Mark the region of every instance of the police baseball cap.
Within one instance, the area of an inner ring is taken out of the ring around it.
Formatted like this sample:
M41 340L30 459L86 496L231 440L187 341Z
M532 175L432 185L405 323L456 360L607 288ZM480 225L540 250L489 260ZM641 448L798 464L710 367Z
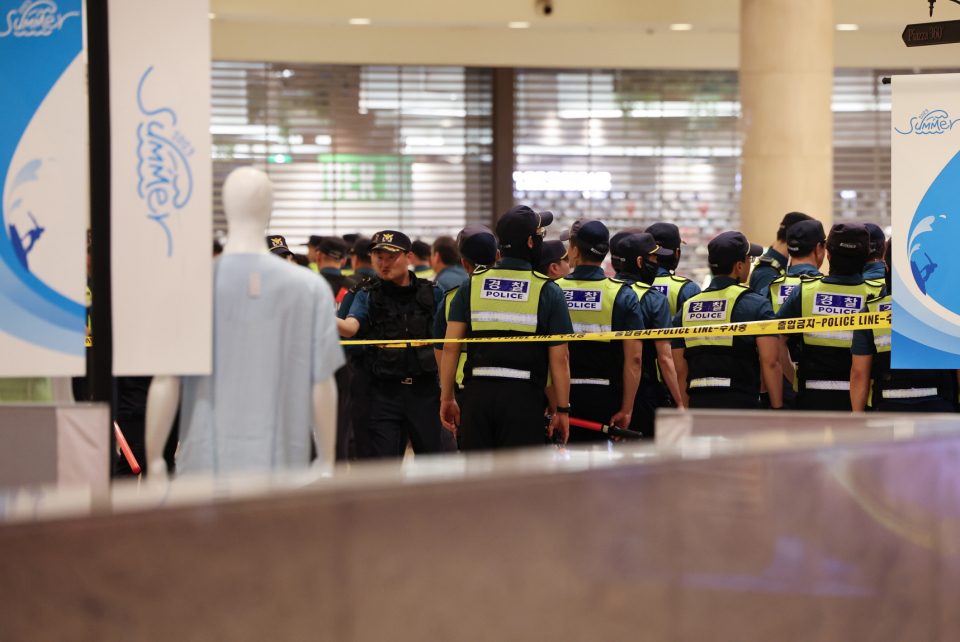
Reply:
M610 247L611 261L613 268L616 272L620 272L623 267L622 255L618 252L618 246L621 241L632 234L640 233L643 231L638 228L633 228L621 231L614 235L610 240Z
M714 268L733 264L743 260L748 256L760 256L763 252L763 248L759 245L750 243L740 231L728 231L718 235L708 243L708 264Z
M519 205L512 208L499 219L496 228L496 234L503 248L510 249L516 244L525 243L528 238L537 234L540 229L550 225L553 221L554 217L552 213L548 211L538 213L526 205Z
M673 250L678 250L683 242L680 236L679 229L675 224L663 222L658 222L649 226L644 232L652 235L656 241L661 247Z
M568 253L566 246L562 241L556 240L552 240L543 242L540 264L537 271L547 274L550 265L559 261L567 257Z
M341 237L348 245L352 247L361 236L360 234L352 233L347 234L343 234Z
M394 253L410 253L412 244L409 238L401 232L392 230L385 230L374 234L372 240L372 245L369 251L382 250Z
M320 253L333 259L338 260L345 258L348 253L348 247L345 241L336 237L329 237L322 240L318 247Z
M307 243L301 245L306 246L313 248L319 248L321 243L324 239L324 237L317 235L311 235Z
M866 223L864 224L868 231L870 238L869 242L870 254L882 253L885 250L886 238L885 234L882 228L875 224L871 223Z
M584 218L579 218L569 229L562 231L558 240L567 241L572 238L576 237L577 233L583 224L594 219Z
M792 212L785 215L778 229L784 232L797 223L807 220L814 220L809 215L799 212Z
M361 236L354 241L352 250L352 254L363 260L370 261L370 254L372 246L372 240Z
M826 247L832 254L856 258L869 254L870 234L865 225L858 223L849 222L836 224L832 227L827 240Z
M279 235L272 235L267 237L267 241L270 251L283 257L294 253L288 248L285 238Z
M476 265L490 266L496 262L496 256L498 248L498 243L496 237L490 229L482 225L470 225L459 232L456 241L461 255L468 260Z
M805 256L814 250L818 244L825 242L826 236L822 225L819 220L811 219L798 222L789 227L786 232L786 238L787 248L790 253L799 256Z
M618 247L618 252L627 265L634 265L638 257L651 255L664 256L673 256L673 250L661 247L650 233L640 233L630 235L620 241Z
M576 243L578 247L587 251L595 257L600 258L606 255L609 250L610 245L609 240L609 232L606 226L601 222L597 220L585 220L577 231L575 236L571 236L572 242Z

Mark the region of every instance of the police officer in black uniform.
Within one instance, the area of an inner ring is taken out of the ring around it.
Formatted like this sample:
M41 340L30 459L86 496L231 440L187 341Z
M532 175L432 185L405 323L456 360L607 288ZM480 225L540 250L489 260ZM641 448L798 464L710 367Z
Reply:
M565 441L568 436L570 373L566 341L542 342L522 341L526 335L572 334L572 327L563 292L557 284L532 270L540 263L544 230L554 219L551 212L538 213L526 206L516 206L501 217L496 227L503 257L495 268L478 270L460 286L451 304L446 338L513 338L517 340L468 343L464 372L463 409L455 399L456 375L461 347L454 343L444 344L441 373L442 397L441 414L444 426L456 433L461 450L477 450L539 445L544 444L544 414L543 391L550 371L558 405L548 435L558 431Z
M790 293L776 315L778 319L812 318L859 312L870 297L879 295L883 285L863 281L862 273L869 251L869 232L862 223L840 223L833 226L828 236L826 244L827 258L830 265L828 276L806 278ZM803 332L797 375L797 395L794 407L799 410L825 410L848 411L852 409L850 395L851 352L853 336L853 330L824 331L820 330Z
M760 380L765 382L770 393L771 408L781 409L781 393L780 338L775 334L759 336L688 336L674 342L674 359L682 388L685 384L689 408L731 408L760 409ZM674 319L674 326L683 328L723 324L733 324L774 319L770 302L742 284L746 280L750 267L750 257L759 255L763 249L749 242L739 231L719 233L708 245L708 261L714 279L706 290L688 299Z
M788 229L794 224L804 220L809 220L813 218L801 212L791 212L784 216L778 229L775 242L757 261L750 277L749 285L752 290L766 297L770 283L779 276L785 273L788 265L786 235Z
M658 270L658 260L662 257L672 257L673 251L668 248L661 248L652 235L645 233L615 235L616 245L611 242L611 254L618 278L630 284L640 299L640 307L644 329L662 329L672 327L671 309L667 297L653 286ZM650 438L655 437L655 417L657 407L683 407L681 395L672 354L670 338L655 340L645 340L642 355L642 377L636 395L630 429Z
M366 398L354 398L354 405L361 403L368 407L366 422L362 425L353 425L358 458L401 457L409 440L417 454L439 452L443 449L439 411L440 390L437 379L437 365L431 344L403 347L370 347L362 359L362 367L368 377L368 389ZM347 319L338 321L340 336L374 340L431 340L435 312L443 296L434 282L420 279L409 269L412 261L410 239L400 231L386 230L373 235L371 252L379 280L363 286L353 302Z

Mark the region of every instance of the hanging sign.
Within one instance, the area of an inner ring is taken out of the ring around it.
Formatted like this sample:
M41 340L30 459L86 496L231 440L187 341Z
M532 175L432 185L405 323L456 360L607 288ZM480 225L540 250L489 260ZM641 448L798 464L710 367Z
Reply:
M958 74L894 76L892 84L892 251L893 265L892 368L951 369L960 368L960 293L956 275L960 274L960 254L954 240L960 237L960 79Z
M0 0L0 377L81 375L85 371L86 283L86 233L89 218L88 129L82 0Z
M112 154L111 189L112 300L114 372L118 375L177 375L210 374L212 337L212 198L210 118L210 35L208 3L201 0L109 0L111 140Z

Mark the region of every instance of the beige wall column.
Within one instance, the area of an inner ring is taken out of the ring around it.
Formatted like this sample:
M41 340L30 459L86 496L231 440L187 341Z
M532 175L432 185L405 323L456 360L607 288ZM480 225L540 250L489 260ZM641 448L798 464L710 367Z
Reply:
M741 0L740 51L740 79L743 135L741 209L741 229L751 241L767 246L773 243L779 221L789 211L801 211L821 220L828 232L832 216L832 124L831 101L833 73L833 0Z

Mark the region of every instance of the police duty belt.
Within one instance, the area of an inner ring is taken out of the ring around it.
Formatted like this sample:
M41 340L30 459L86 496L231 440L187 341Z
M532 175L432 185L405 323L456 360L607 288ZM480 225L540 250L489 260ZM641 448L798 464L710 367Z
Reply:
M571 334L543 335L518 335L503 337L421 340L342 340L340 345L368 345L380 347L396 347L419 346L444 343L535 342L603 341L636 339L645 340L680 339L684 338L749 336L805 333L809 332L867 330L883 330L891 328L891 311L885 311L760 321L715 325L705 325L659 329Z

